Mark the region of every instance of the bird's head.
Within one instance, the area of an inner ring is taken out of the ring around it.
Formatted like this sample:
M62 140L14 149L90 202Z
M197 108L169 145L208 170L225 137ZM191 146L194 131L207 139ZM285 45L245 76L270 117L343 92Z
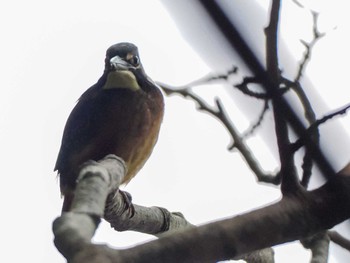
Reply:
M147 77L143 69L139 56L137 47L133 44L124 42L113 45L107 49L106 53L104 74L107 76L106 82L103 88L105 89L118 88L127 88L132 90L136 90L141 89L142 83Z

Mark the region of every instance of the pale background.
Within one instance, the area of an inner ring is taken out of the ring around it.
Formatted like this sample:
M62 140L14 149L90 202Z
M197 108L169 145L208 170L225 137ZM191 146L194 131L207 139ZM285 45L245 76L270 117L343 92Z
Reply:
M60 214L61 202L57 180L53 171L65 121L79 96L83 91L96 82L102 73L105 50L112 44L124 41L134 42L138 47L146 72L152 79L176 85L184 84L208 73L210 69L184 40L160 2L152 0L148 1L69 1L19 0L0 3L1 46L0 51L0 82L1 86L0 105L0 155L2 166L2 179L0 197L2 210L1 223L1 262L65 262L54 246L51 223ZM280 196L279 189L255 183L255 179L238 154L226 152L226 146L231 142L226 132L214 119L196 111L193 103L178 97L167 97L165 116L159 142L151 158L142 171L125 189L131 193L135 203L148 206L162 206L172 211L181 211L191 223L199 224L244 212L277 200ZM322 11L321 28L329 34L315 49L314 60L310 65L308 73L332 110L350 101L347 84L350 42L347 37L350 27L346 1L322 1L316 6L309 0L311 6ZM100 226L95 237L96 242L106 242L118 248L124 248L151 239L151 236L132 232L120 233L114 232L104 221ZM309 255L297 242L276 248L276 262L307 262ZM308 37L303 17L309 21L308 12L299 12L297 17L301 24L297 31L292 28L288 37L296 41L290 41L292 50L299 53L303 50L297 38ZM266 167L273 169L276 163L259 138L253 138L250 142ZM226 95L224 89L211 86L200 90L207 99L216 94ZM250 125L243 115L237 113L234 120L240 128L244 129ZM230 99L226 98L230 112L237 111ZM331 253L343 253L340 249L332 246ZM343 123L349 128L349 118L345 117ZM330 262L343 262L331 257Z

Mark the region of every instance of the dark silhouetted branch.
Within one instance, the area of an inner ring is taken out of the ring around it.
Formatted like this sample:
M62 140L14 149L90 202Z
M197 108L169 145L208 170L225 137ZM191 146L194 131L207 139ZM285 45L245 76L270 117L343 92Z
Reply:
M264 248L266 249L259 250L248 254L243 256L241 259L242 259L248 263L273 263L275 262L274 257L274 250L271 248Z
M263 108L262 110L258 117L257 121L245 132L244 133L242 137L245 138L246 138L253 134L257 128L261 125L266 114L269 108L269 103L267 99L266 101L265 99Z
M295 152L305 145L305 140L308 140L310 135L311 134L312 134L315 129L319 129L317 128L322 124L335 117L338 116L345 114L350 107L350 104L349 104L345 106L344 106L338 110L337 110L334 112L326 115L320 119L315 121L307 130L305 134L295 142L296 143L291 144L291 149L294 153Z
M305 238L301 240L301 242L305 248L310 249L311 251L311 263L328 263L329 247L330 239L325 230L321 232L316 234L310 237Z
M244 77L241 83L233 85L236 88L244 94L250 96L254 98L261 99L265 99L271 98L264 92L256 92L249 89L249 84L260 84L262 83L260 79L255 77Z
M258 181L263 182L269 183L277 185L280 183L280 178L279 174L275 175L271 175L264 173L262 169L256 159L253 155L249 148L245 143L243 138L240 136L238 131L234 125L229 118L220 100L216 98L215 105L216 103L216 108L211 107L202 99L191 91L191 87L186 86L178 88L172 87L169 85L162 83L157 83L163 90L167 95L175 94L180 95L186 98L189 98L197 103L199 110L206 112L218 119L225 127L228 131L232 139L232 143L229 147L228 150L236 149L240 152L250 168L256 176Z
M261 86L265 89L267 94L276 94L281 93L279 89L280 88L266 71L259 60L240 33L235 23L234 24L227 14L216 1L199 0L199 1L205 9L214 23L222 33L223 37L227 40L230 46L234 50L236 50L240 57L251 71L253 76L254 76L261 80ZM292 110L291 106L287 103L285 98L280 97L279 104L279 109L284 115L290 125L298 136L302 136L305 132L305 126L297 114ZM306 146L312 153L312 156L318 165L324 176L331 176L335 174L334 170L319 148L312 140L308 140Z
M316 121L316 117L314 111L310 102L301 85L300 81L302 77L308 63L310 61L313 48L319 39L323 37L325 34L319 32L317 20L318 20L318 13L311 11L313 19L313 37L312 42L308 43L302 40L302 44L305 46L305 51L302 59L299 65L298 70L296 76L292 82L284 79L285 84L289 87L295 92L304 108L304 115L306 119L310 125ZM306 148L302 164L303 174L301 183L306 189L307 187L312 173L313 161L312 153ZM310 135L309 139L314 141L315 144L319 145L319 134L318 129L315 129Z
M299 82L302 76L308 62L310 61L311 57L311 53L314 46L321 38L325 36L325 33L323 33L319 32L318 27L317 21L318 19L318 13L313 11L311 11L311 12L313 19L313 37L312 42L308 43L302 39L301 42L304 46L306 50L305 51L302 61L300 62L298 71L296 76L294 82Z
M266 62L267 72L269 75L271 83L274 87L271 94L275 124L275 131L277 139L281 168L280 172L282 177L281 186L281 190L284 195L289 194L296 194L300 188L294 163L293 154L290 150L289 144L290 145L286 114L282 109L283 108L281 104L282 100L282 96L278 90L280 86L280 72L278 62L278 27L280 11L280 0L273 0L271 5L269 25L265 28L266 42Z
M328 235L329 235L331 241L345 249L349 251L350 251L350 240L344 237L337 232L335 231L328 231Z

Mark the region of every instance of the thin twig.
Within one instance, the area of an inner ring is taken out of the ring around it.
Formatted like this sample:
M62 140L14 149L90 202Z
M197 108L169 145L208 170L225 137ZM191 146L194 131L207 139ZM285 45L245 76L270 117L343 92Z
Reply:
M321 33L318 29L317 23L318 17L318 13L314 11L311 11L311 12L313 19L313 37L312 42L308 43L302 39L301 42L304 46L306 48L302 61L300 62L298 71L296 76L294 80L294 82L299 82L302 76L308 62L310 61L311 57L311 53L314 46L318 41L321 38L325 36L325 33Z
M338 110L337 110L334 112L326 115L320 119L315 121L307 130L306 133L295 142L292 144L291 145L291 149L294 153L295 152L305 145L305 140L308 140L310 135L316 129L322 124L335 117L341 115L346 114L348 109L350 108L350 104L344 106Z
M272 184L277 185L280 183L280 178L279 173L276 175L272 174L272 175L264 173L258 162L251 152L249 148L245 143L244 140L228 116L221 102L218 98L215 100L216 108L211 107L202 99L197 95L192 92L190 87L185 86L178 88L171 87L171 86L166 84L157 82L157 83L163 90L167 95L176 94L180 95L186 98L189 98L197 103L199 110L206 112L218 119L224 126L228 131L232 139L232 144L228 148L229 150L236 149L240 152L250 168L255 174L258 180L258 181Z
M292 2L294 2L298 7L303 8L305 7L300 3L300 2L296 0L292 0Z
M269 108L269 101L266 99L264 102L264 106L261 112L258 117L257 121L245 132L243 134L242 138L246 138L252 135L259 126L261 126L263 120Z
M238 72L238 67L236 66L232 66L232 68L225 73L223 74L209 74L206 76L192 82L185 86L187 86L194 87L206 84L210 84L212 82L221 81L219 80L227 81L230 77Z
M238 84L235 84L234 87L236 88L244 94L252 97L258 99L266 99L270 97L264 92L256 92L249 89L248 85L251 84L261 84L261 80L255 77L246 77L244 78L243 78L242 82Z

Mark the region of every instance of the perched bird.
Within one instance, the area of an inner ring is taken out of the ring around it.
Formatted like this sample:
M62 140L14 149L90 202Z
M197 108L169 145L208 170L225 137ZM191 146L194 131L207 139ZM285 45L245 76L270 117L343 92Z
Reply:
M65 197L62 210L67 212L70 208L80 166L88 160L98 160L109 154L114 154L122 158L127 166L127 173L122 183L128 183L143 166L153 150L157 140L164 110L164 103L162 94L156 84L146 75L140 60L137 47L130 43L118 43L107 49L106 54L104 71L98 82L83 93L71 113L65 126L60 150L54 170L59 172L61 194Z

